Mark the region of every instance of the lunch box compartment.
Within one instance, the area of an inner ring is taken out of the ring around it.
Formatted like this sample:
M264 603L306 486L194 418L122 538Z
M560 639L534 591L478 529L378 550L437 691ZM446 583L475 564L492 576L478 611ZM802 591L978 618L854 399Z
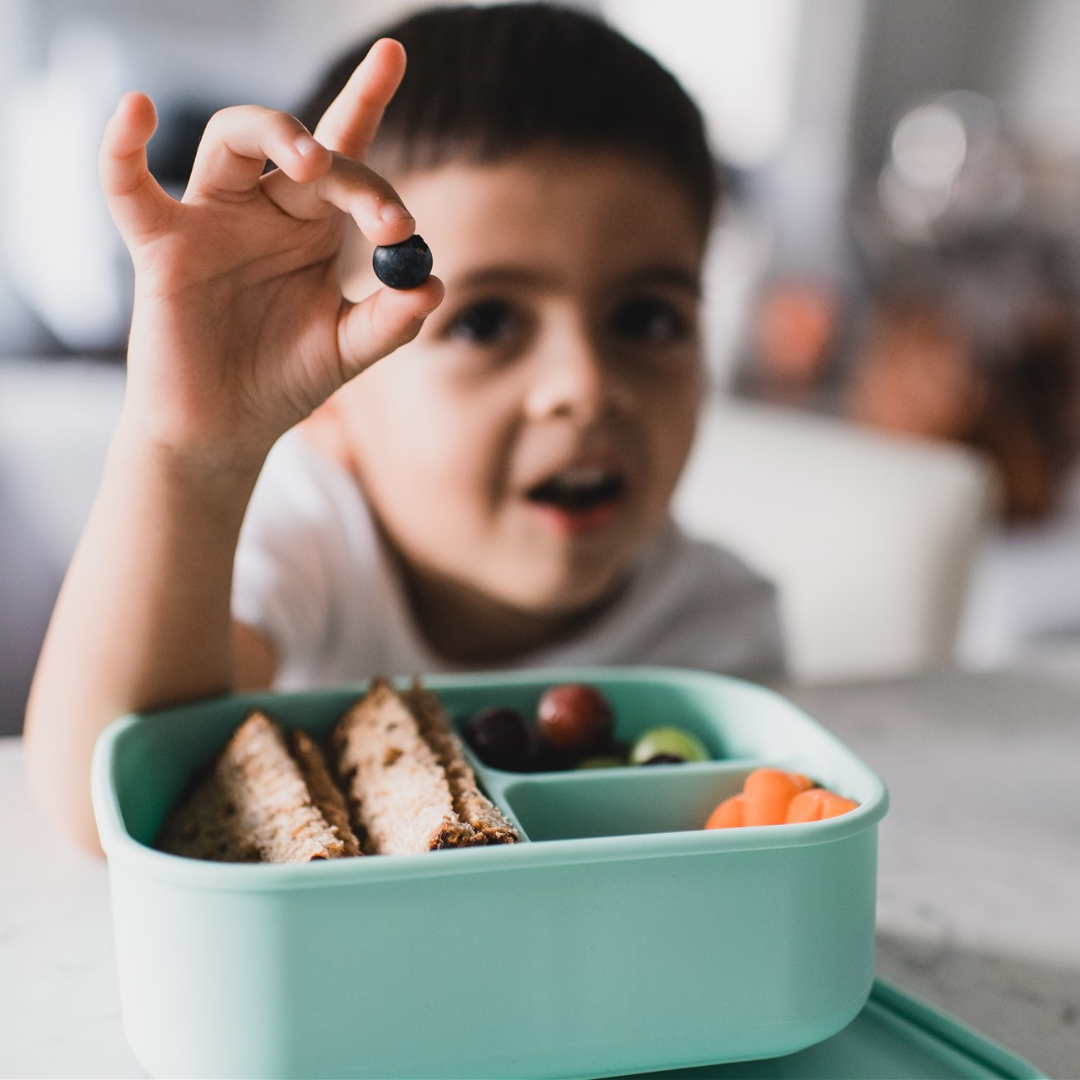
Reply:
M694 764L586 769L518 781L495 788L496 797L532 841L545 841L699 830L718 802L740 791L750 765L702 763Z
M527 842L398 856L374 856L285 865L222 864L168 855L150 847L162 820L195 769L211 759L253 706L318 737L326 734L366 687L229 697L120 719L100 737L92 764L95 814L108 861L123 1021L134 1054L151 1075L197 1077L595 1077L771 1057L794 1052L836 1034L860 1013L873 984L877 827L888 801L881 781L833 736L776 693L737 680L678 670L597 668L424 678L457 722L482 707L534 705L546 686L573 681L595 684L613 702L622 738L662 723L690 728L720 758L707 763L520 775L478 767L478 778L491 797L523 827ZM717 800L738 790L749 769L765 763L798 770L861 803L840 818L803 825L704 831L695 825Z

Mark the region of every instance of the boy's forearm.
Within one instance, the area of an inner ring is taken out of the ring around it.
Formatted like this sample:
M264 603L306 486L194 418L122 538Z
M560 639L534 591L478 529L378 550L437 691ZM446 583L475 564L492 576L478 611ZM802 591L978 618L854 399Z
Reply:
M258 461L221 467L187 461L154 448L122 420L112 443L98 496L61 591L33 681L26 723L26 758L31 786L44 807L84 846L97 846L89 793L89 767L94 741L110 720L125 713L227 692L234 684L230 607L232 564L243 513L258 474Z

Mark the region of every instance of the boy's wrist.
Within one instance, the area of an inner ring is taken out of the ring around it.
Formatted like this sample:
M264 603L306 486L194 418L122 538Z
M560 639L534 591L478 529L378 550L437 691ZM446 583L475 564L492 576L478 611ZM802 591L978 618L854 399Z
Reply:
M244 490L249 493L263 466L273 441L236 440L214 443L196 439L187 440L164 433L159 426L125 407L114 432L113 448L127 459L140 461L142 468L157 471L162 477L186 485L204 486L208 491L219 490L225 495Z

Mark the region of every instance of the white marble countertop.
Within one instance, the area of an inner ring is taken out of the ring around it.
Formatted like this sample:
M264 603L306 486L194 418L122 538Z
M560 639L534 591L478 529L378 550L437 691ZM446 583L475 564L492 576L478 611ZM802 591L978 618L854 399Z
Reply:
M1025 1057L1056 1080L1080 1076L1080 674L1020 671L988 674L944 673L888 682L794 691L788 695L853 747L890 787L891 805L880 831L878 974ZM0 1001L0 1077L142 1077L146 1074L127 1047L120 1018L105 864L70 847L40 822L27 801L18 739L0 739Z
M788 695L851 746L888 783L891 805L879 831L878 974L929 1004L965 1022L1025 1058L1056 1080L1080 1078L1080 667L1073 673L1048 669L976 674L948 673L878 683L798 691Z

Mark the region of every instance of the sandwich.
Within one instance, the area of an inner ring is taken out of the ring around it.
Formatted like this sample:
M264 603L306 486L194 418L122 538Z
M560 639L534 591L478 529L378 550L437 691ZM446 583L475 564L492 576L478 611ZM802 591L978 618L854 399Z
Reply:
M518 841L514 826L483 793L437 696L418 685L400 693L386 680L377 678L337 724L328 740L329 755L302 729L284 730L262 710L252 710L208 768L197 774L160 829L154 846L171 854L227 862L305 862L373 854L399 854Z

